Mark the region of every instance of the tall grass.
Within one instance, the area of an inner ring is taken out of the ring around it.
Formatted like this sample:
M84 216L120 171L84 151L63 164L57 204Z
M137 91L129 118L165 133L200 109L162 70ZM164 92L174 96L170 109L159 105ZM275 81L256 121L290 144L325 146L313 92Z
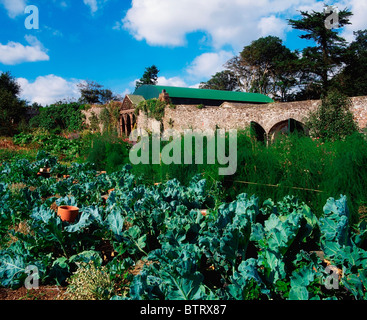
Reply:
M229 202L242 192L258 196L261 202L271 197L274 201L280 201L285 195L293 195L310 206L317 216L323 213L323 206L329 197L337 198L342 194L347 195L352 219L354 223L359 219L358 210L362 204L367 204L367 143L363 135L357 133L340 141L322 143L318 140L296 134L285 135L268 146L255 140L248 131L240 131L238 135L238 165L237 172L232 176L218 176L219 164L211 165L207 164L177 165L138 165L133 168L135 174L140 175L146 183L162 182L175 178L185 184L189 182L194 175L200 174L207 179L209 184L214 184L219 180L222 184ZM204 159L206 159L206 148L204 148Z
M123 141L114 133L109 133L108 132L101 134L93 134L88 137L88 142L90 147L85 151L84 157L87 162L94 163L99 170L110 172L116 171L120 169L129 162L129 149L130 147L128 143Z

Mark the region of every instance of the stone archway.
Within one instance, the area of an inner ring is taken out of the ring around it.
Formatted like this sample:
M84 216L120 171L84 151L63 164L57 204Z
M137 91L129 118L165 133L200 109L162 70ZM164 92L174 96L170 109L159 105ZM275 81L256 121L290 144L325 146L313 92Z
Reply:
M308 131L305 127L304 124L292 118L289 118L289 119L276 123L270 130L268 134L269 142L273 142L274 140L282 135L286 135L290 133L297 132L308 135Z
M123 116L121 116L120 119L120 136L121 136L125 135L126 129L126 124L125 120Z
M127 110L121 112L120 120L120 124L121 130L120 128L121 136L126 135L128 138L131 133L136 123L136 118L134 114L134 110Z
M132 130L132 123L131 119L130 114L127 114L126 119L126 135L129 136L130 136L130 134Z
M253 120L250 124L251 129L251 133L258 141L262 142L266 142L267 140L267 134L264 128L258 123L254 121Z

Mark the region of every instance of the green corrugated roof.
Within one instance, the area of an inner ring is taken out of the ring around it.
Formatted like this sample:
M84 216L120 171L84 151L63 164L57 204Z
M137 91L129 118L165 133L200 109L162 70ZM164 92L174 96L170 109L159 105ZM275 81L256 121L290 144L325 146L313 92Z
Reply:
M139 95L143 96L146 100L156 98L158 98L160 93L164 90L168 93L171 98L180 98L214 100L219 100L231 102L258 103L270 103L274 102L272 99L264 95L255 93L248 93L240 92L226 91L203 89L187 88L179 87L163 86L147 85L143 85L137 89L134 93L134 95Z

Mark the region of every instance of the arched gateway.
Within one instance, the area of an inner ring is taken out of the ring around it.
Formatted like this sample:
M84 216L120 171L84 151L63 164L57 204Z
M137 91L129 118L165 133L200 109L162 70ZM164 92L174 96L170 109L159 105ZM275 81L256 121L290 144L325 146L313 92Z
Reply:
M122 104L122 106L120 112L120 136L126 136L128 137L134 128L135 124L136 126L136 121L135 110L139 103L145 99L141 96L133 95L126 95L126 96Z

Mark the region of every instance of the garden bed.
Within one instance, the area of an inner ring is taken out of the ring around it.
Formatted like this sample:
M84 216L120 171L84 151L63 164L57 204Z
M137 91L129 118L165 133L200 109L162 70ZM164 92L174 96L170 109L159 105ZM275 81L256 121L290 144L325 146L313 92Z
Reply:
M256 196L239 194L235 200L227 203L219 197L220 183L208 188L206 180L197 175L186 187L175 179L156 185L144 185L131 172L129 166L112 174L97 172L96 168L89 163L64 166L45 153L39 153L35 163L23 159L3 164L0 171L0 284L4 298L54 299L53 293L46 294L48 289L62 286L66 295L80 299L183 300L245 300L366 299L367 271L367 224L363 221L356 225L350 223L347 198L328 199L321 214L315 215L306 204L289 195L276 203L269 199L261 204ZM74 223L62 221L57 214L57 206L77 206L81 212ZM28 266L35 268L40 279L40 291L23 291ZM37 177L37 173L47 163L50 167L51 178ZM64 175L68 178L56 178Z
M48 286L42 286L37 289L28 290L24 287L19 287L21 288L15 290L7 288L0 288L0 300L64 300L64 296L65 288Z

